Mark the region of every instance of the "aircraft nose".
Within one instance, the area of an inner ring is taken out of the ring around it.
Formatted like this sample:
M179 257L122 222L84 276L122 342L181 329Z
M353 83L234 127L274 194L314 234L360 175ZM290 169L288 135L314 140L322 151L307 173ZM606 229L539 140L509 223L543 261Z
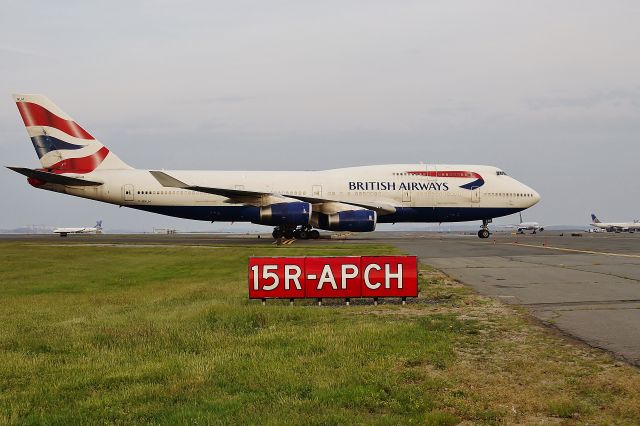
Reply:
M532 194L533 194L531 206L535 205L536 204L540 201L541 197L539 193L536 191L532 189L530 189Z
M524 201L528 203L528 207L531 207L539 202L541 198L540 194L536 191L530 187L522 183L519 184L523 187L522 188L523 192L530 195Z

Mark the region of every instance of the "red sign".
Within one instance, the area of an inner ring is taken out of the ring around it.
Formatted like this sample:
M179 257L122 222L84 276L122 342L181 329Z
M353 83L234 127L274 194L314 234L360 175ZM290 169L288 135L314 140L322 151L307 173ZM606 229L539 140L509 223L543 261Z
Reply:
M361 278L360 269L361 257L306 257L305 262L306 289L305 296L308 298L356 298L361 296Z
M361 264L363 277L362 294L363 297L417 297L417 259L413 256L385 256L383 257L362 257Z
M303 284L304 278L304 268L305 258L299 257L286 258L282 257L260 257L256 258L250 258L249 267L249 288L250 298L305 298L305 292Z
M415 256L350 256L345 257L257 257L249 259L249 297L253 299L282 298L309 298L414 297L418 297L417 268L417 260Z

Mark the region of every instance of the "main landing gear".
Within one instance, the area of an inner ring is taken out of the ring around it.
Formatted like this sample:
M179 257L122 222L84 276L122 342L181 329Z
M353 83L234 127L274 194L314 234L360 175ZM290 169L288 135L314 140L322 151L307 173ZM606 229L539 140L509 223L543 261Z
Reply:
M318 239L320 235L319 231L312 229L309 225L297 227L293 226L286 227L282 226L274 228L272 235L274 239L284 238L287 239L299 239L303 240L310 239Z
M484 239L489 238L490 234L490 232L487 225L493 221L490 219L484 219L481 228L478 232L478 237L482 239Z

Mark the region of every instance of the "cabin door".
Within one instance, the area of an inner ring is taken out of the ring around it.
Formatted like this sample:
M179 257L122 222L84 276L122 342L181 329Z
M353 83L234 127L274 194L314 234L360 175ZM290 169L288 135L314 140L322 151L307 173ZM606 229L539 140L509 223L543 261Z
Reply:
M134 201L134 186L130 184L127 184L122 187L122 193L124 202L125 201Z
M405 203L410 203L411 201L411 191L407 190L403 190L402 193L402 202Z
M433 181L437 180L437 169L436 165L433 165L430 164L426 165L427 176L427 180L429 181Z
M471 198L472 206L477 207L480 201L480 194L479 187L472 187L471 192Z

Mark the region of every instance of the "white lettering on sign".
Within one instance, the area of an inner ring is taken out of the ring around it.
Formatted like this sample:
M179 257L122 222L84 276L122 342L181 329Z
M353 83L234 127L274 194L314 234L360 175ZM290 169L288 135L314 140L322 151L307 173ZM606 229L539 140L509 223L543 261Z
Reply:
M402 275L403 265L398 263L398 269L396 273L391 273L390 268L391 270L391 265L385 263L385 288L391 288L390 282L392 278L397 279L397 288L399 289L403 288L403 282Z
M297 265L285 265L284 280L284 285L286 290L290 290L290 282L293 281L296 289L301 290L302 288L299 279L302 273L301 268Z
M373 283L370 282L369 274L372 269L380 270L382 269L379 265L375 264L370 264L365 268L364 275L364 281L366 286L371 289L374 290L378 289L381 285L379 282Z
M330 265L326 264L328 265L324 265L317 287L318 290L321 290L325 283L330 283L332 288L337 291L337 284L333 275Z
M277 265L264 265L262 273L263 278L266 282L266 280L273 279L273 283L269 285L264 285L262 289L266 291L271 291L278 287L279 283L279 277L277 273L272 271L277 271Z
M398 268L397 272L393 273L391 271L391 265L385 263L384 268L385 274L384 289L391 289L391 280L394 279L396 280L398 289L403 289L403 275L402 264L398 264ZM377 264L370 264L365 268L364 275L364 281L366 286L373 290L379 289L382 284L381 282L371 282L370 276L371 270L382 270L381 266Z
M352 279L357 277L359 273L359 269L356 265L352 264L342 264L341 267L341 287L343 290L347 288L347 280ZM347 270L351 270L351 272L347 272Z
M309 298L400 297L416 297L418 292L417 259L413 257L391 256L366 256L362 257L340 256L336 257L315 257L303 258L291 257L249 258L249 297L265 299L282 298Z

